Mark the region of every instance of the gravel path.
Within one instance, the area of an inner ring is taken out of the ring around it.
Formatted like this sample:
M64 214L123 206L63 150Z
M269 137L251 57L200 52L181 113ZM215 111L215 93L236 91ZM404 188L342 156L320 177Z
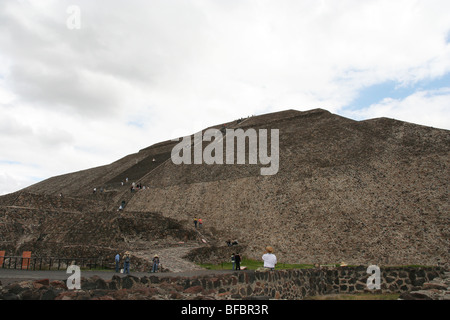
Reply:
M145 259L151 261L156 253L159 257L163 268L167 269L171 272L180 272L200 270L205 270L194 263L189 261L182 258L184 256L191 250L200 247L199 245L191 244L180 244L182 245L171 247L158 249L148 250L134 251L130 251L134 256Z

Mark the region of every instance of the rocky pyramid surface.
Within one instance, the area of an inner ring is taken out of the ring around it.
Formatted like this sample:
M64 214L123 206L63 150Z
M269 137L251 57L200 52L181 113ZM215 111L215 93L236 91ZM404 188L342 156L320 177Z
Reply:
M263 164L174 164L170 154L178 142L170 140L156 144L104 166L53 177L12 194L0 197L0 245L16 252L33 245L33 250L50 253L61 249L60 239L70 240L85 251L97 245L103 248L118 247L139 250L157 243L162 247L181 241L198 241L202 237L220 248L229 239L237 239L242 246L242 255L259 260L266 245L274 246L279 261L290 263L334 263L343 261L357 265L401 265L412 264L435 265L449 262L449 204L448 197L450 131L384 118L356 122L321 109L305 111L290 110L252 117L214 126L214 128L279 130L279 169L276 174L264 176L259 172ZM199 236L192 223L194 217L203 218L204 233ZM132 183L143 185L146 189L130 192ZM60 236L51 244L44 239L48 234ZM164 234L168 220L176 232ZM161 227L152 237L150 231L158 222ZM122 200L126 203L125 211L116 212Z

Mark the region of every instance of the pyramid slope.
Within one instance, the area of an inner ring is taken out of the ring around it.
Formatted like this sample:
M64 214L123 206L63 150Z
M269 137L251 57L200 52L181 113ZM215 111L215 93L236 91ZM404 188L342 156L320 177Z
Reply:
M142 213L155 212L189 227L194 216L202 217L209 233L224 244L226 239L238 239L245 247L244 255L258 260L265 245L275 246L280 261L296 263L334 263L342 261L352 264L416 264L433 265L449 261L448 242L450 234L448 195L450 132L386 118L357 121L338 116L320 108L304 112L289 110L251 117L225 124L227 128L258 129L279 129L279 172L272 176L261 176L260 169L264 165L209 165L205 164L175 165L170 159L170 151L178 143L170 140L155 144L108 165L50 178L21 191L39 195L56 195L61 192L77 199L98 200L100 196L104 210L112 210L125 198L129 212ZM121 181L128 177L130 182L143 183L146 189L131 194L128 184L121 186ZM93 187L105 187L105 194L92 195ZM14 195L0 197L0 203L11 203ZM221 124L210 127L222 128Z

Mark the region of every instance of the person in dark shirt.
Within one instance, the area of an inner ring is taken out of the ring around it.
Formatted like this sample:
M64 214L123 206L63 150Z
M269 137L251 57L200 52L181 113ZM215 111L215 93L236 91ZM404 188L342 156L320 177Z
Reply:
M241 270L240 267L241 258L239 253L238 252L235 256L235 270Z

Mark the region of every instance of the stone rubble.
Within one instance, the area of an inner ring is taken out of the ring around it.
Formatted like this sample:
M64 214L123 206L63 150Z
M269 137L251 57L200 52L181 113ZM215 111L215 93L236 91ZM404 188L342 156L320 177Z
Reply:
M402 294L399 299L406 300L450 300L450 272L445 272L443 276L435 278L431 281L424 283L422 289L409 292Z

